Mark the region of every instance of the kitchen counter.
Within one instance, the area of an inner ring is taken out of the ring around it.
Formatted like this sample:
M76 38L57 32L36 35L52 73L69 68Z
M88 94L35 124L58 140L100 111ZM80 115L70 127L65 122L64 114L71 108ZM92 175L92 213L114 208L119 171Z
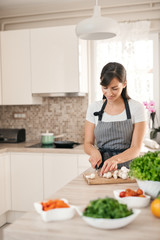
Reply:
M156 218L151 214L150 207L142 208L140 214L133 222L126 226L120 229L110 230L103 230L94 228L88 225L76 214L75 217L69 220L56 222L51 222L47 223L43 222L39 214L35 212L29 212L25 214L22 218L16 221L12 224L5 228L4 233L4 240L47 240L73 240L95 240L109 239L120 240L128 239L147 240L160 240L160 219ZM119 184L97 185L88 185L84 180L82 175L80 175L53 195L53 199L56 198L64 198L68 199L70 204L81 206L82 205L87 205L91 199L97 199L98 197L102 197L108 196L113 197L113 190L117 189L128 188L137 189L137 183Z
M25 142L23 143L4 143L0 143L0 153L7 152L17 152L34 153L53 153L76 154L84 154L83 145L83 144L78 145L73 148L29 148L29 146L31 146L38 143L39 142Z
M7 152L16 152L33 153L61 153L68 154L84 154L84 148L83 144L78 145L73 148L29 148L29 146L31 146L38 143L39 142L25 142L21 143L0 143L0 153ZM152 149L143 145L141 149L141 150L140 154L142 155L147 152L150 151L155 151L160 150L160 149Z

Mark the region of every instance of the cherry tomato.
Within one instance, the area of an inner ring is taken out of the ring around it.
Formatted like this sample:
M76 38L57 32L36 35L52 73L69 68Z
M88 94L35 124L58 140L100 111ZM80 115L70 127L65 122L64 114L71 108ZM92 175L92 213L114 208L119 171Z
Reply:
M145 199L146 196L142 194L137 196L140 197L144 197Z
M138 196L138 193L136 191L132 190L131 193L132 196Z
M127 194L128 193L132 191L131 189L127 189L125 190Z
M119 197L124 198L122 197L126 197L126 193L127 192L124 191L120 192Z
M139 195L143 195L143 190L139 188L138 190L137 188L137 194Z

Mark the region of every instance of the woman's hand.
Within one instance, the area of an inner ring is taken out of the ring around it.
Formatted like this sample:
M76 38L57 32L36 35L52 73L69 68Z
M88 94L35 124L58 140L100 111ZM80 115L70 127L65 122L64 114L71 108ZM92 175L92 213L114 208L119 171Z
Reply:
M102 159L100 152L96 149L93 149L90 156L89 161L91 164L92 168L95 168L96 166L99 167L100 163L101 165Z
M109 171L113 171L117 170L117 165L119 162L117 158L113 157L112 157L108 159L104 162L102 169L101 167L100 176L101 176L105 173L107 173Z

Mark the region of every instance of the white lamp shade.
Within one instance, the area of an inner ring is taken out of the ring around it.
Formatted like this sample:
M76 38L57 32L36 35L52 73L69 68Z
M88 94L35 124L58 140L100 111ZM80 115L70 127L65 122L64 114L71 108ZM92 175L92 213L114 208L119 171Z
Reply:
M106 17L102 17L100 13L100 8L99 6L95 6L94 9L94 15L90 18L83 20L79 23L77 24L76 29L76 33L79 38L87 40L98 40L111 38L116 36L118 31L118 24L114 19Z

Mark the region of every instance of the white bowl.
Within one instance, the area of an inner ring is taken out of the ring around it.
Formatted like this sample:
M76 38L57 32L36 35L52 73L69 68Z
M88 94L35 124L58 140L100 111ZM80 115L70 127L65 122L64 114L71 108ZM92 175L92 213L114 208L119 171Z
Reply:
M120 203L127 204L128 208L142 208L148 206L150 202L151 197L145 194L144 193L145 197L135 197L137 196L123 197L124 198L119 197L119 195L121 191L125 191L124 189L122 190L116 190L112 191L114 192L115 199L116 198Z
M56 221L65 220L73 218L75 214L75 208L68 204L68 201L65 199L60 199L62 200L70 206L69 208L60 208L52 209L47 211L43 211L42 206L40 202L36 202L34 203L34 207L37 212L38 213L40 214L44 222L45 220L45 222Z
M147 194L151 196L152 198L156 198L158 194L160 191L160 182L158 181L152 181L142 180L136 179L137 183L139 187L140 188Z
M83 216L83 211L79 210L81 209L77 207L77 211L84 221L89 225L93 227L95 227L101 229L116 229L121 228L129 224L140 214L141 210L139 209L132 209L134 213L129 216L123 218L113 219L95 218Z

